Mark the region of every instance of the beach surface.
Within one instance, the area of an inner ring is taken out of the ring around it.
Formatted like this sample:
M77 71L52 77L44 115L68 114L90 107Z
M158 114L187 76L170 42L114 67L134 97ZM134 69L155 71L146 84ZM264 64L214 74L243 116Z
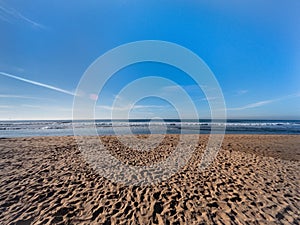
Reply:
M226 135L221 148L215 160L203 172L198 169L199 164L208 139L208 135L200 135L197 147L187 165L168 179L160 183L146 186L129 186L106 179L86 162L72 136L64 137L0 138L0 224L300 224L300 135ZM100 138L110 150L113 156L131 165L141 165L154 161L165 160L178 142L178 135L166 135L161 145L153 151L132 151L122 147L116 136L106 136ZM141 140L148 137L145 135L140 135Z

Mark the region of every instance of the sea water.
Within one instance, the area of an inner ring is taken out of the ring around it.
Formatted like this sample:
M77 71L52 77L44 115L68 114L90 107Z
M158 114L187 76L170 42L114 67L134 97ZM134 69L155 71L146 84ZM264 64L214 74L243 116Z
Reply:
M218 132L218 127L222 128L226 124L226 134L300 134L300 120L227 120L226 123L220 121L202 120L189 120L167 119L163 121L148 120L142 119L144 120L135 119L137 120L106 120L84 121L58 120L30 121L0 121L0 137L18 137L41 136L65 136L74 135L73 126L85 133L84 132L96 128L98 135L104 135L127 134L146 134L155 133L159 134L163 133L172 134L179 134L183 133L188 134L210 134L212 125Z

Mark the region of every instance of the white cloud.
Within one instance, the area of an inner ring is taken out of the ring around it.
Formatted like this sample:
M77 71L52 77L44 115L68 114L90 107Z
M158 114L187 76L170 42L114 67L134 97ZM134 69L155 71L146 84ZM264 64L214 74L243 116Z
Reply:
M43 107L39 105L23 104L22 103L21 107L31 108L35 108L42 109Z
M166 109L169 106L155 105L143 105L139 104L139 105L126 104L126 105L111 107L113 106L103 105L97 105L96 108L95 112L96 118L109 119L126 119L130 118L134 119L139 118L151 118L155 115L161 115L161 113L167 113L170 111Z
M3 5L3 1L2 3L1 1L2 5L0 5L0 19L7 22L12 23L12 20L15 19L26 22L27 23L36 28L44 29L47 28L43 25L39 23L34 21L31 19L25 16L15 9L11 7L5 6Z
M127 111L132 110L141 109L162 108L166 108L166 106L154 105L138 105L126 104L128 105L120 106L114 106L100 105L96 106L97 108L106 110L111 111Z
M241 95L243 95L249 92L248 90L237 90L236 92L238 96Z
M206 98L208 97L204 97L199 100L201 101L212 101L220 98L218 97L212 97Z
M0 98L14 98L27 99L44 100L48 100L50 99L35 97L30 96L16 95L4 94L0 94Z
M119 101L123 99L123 97L119 95L114 95L115 102L116 101L118 100Z
M12 108L12 106L8 105L0 105L0 108L4 109L3 108L5 109Z
M171 85L162 87L162 89L160 90L167 92L175 92L179 91L183 89L189 91L189 92L192 91L196 91L200 90L205 87L203 85L203 87L196 85L198 84L186 85L181 85L177 84L179 85Z

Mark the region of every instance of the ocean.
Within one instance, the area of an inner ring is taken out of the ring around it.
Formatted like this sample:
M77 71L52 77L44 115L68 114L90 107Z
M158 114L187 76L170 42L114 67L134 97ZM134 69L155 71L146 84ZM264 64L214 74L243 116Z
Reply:
M155 133L159 134L163 133L172 134L178 134L182 133L189 134L209 134L212 126L217 128L225 125L219 121L213 123L209 120L185 120L169 119L162 121L145 120L135 119L137 120L116 120L112 121L108 120L96 120L95 124L99 135L116 135L115 130L117 130L119 134L130 134L130 132L137 134L146 134ZM41 121L0 121L0 138L11 137L49 136L68 136L73 135L73 125L71 120L45 120ZM226 134L300 134L300 120L227 120L226 125ZM82 129L83 131L87 131L93 127L93 121L73 121L74 125L78 129Z

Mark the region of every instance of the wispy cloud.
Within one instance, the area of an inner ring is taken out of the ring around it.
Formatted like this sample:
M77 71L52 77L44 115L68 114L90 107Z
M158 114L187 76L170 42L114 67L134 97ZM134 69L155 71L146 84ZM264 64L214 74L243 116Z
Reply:
M162 87L162 91L169 92L175 92L179 91L183 89L189 91L196 91L201 90L201 87L195 84L187 85L181 85L177 84L179 85L171 85Z
M229 108L226 110L243 110L253 108L255 108L265 105L272 103L279 100L276 99L275 100L271 100L261 101L250 104L240 107L233 108Z
M23 104L18 108L26 109L35 110L35 109L39 111L42 110L54 112L72 112L72 107L67 107L52 105L37 105L27 104Z
M236 93L236 95L241 96L239 95L243 95L249 92L248 90L237 90Z
M103 105L98 105L97 108L102 109L108 110L111 111L126 111L130 110L145 109L161 108L165 108L167 106L155 105L138 105L126 104L128 105L120 106L113 106L115 107L111 106Z
M208 86L203 86L201 89L201 87L195 84L196 85L184 85L186 86L174 85L166 86L161 89L164 93L169 93L173 95L179 93L181 96L182 90L182 89L187 91L189 92L188 94L192 93L196 93L198 95L200 90L201 91L203 87L204 88L208 89ZM206 97L198 98L198 101L214 101L219 99L221 97L212 96L208 98ZM213 90L212 87L211 90Z
M0 98L13 98L28 99L43 100L49 100L45 98L34 97L30 96L16 95L4 94L0 94Z
M12 108L12 106L8 105L0 105L0 109L5 108L5 109L10 108Z
M281 101L287 99L293 98L300 97L300 93L296 93L296 94L287 95L282 97L268 100L260 101L253 103L249 104L239 107L231 108L227 108L227 110L243 110L248 109L255 108L270 104L276 102Z
M199 99L201 100L199 101L213 101L219 99L219 97L212 97L206 98L208 97L204 97Z
M32 26L36 28L44 29L47 28L43 25L25 16L21 13L20 12L13 8L3 4L3 2L0 2L0 19L7 22L12 23L13 23L13 20L18 20L23 21Z
M26 104L22 104L21 107L30 108L35 108L39 109L44 108L42 106L38 105Z
M22 81L38 86L53 90L70 95L75 96L75 93L69 91L56 87L42 83L35 81L27 79L10 74L4 72L0 72L0 76L1 75L12 78L18 80Z

